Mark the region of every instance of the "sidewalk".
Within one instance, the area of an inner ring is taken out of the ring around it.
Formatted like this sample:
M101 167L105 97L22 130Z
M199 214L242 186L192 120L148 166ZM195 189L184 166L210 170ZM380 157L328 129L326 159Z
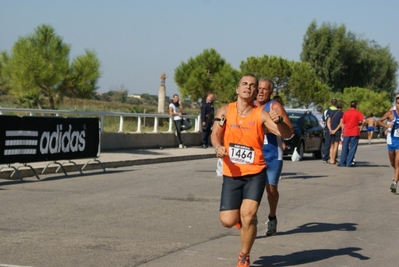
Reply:
M60 166L61 163L67 174L81 170L82 173L89 170L97 170L130 166L160 163L188 160L211 158L215 157L215 153L212 147L206 149L199 147L189 147L185 149L172 148L162 149L138 149L122 150L108 151L101 153L99 159L78 159L71 162L65 161L61 161L57 164L52 162L37 162L29 164L34 170L39 178L41 174L46 174L57 173L63 176L63 172ZM0 166L0 179L22 179L26 177L35 177L35 174L30 167L19 164L14 164L15 169L11 168L4 164ZM385 139L379 138L381 139L373 139L371 144L377 144L386 143ZM367 139L360 139L359 145L367 145L368 143ZM17 168L19 173L14 173Z
M4 164L0 165L0 179L21 179L27 177L34 177L36 173L39 178L41 174L45 174L58 173L63 176L63 172L60 166L61 164L67 174L73 172L78 172L80 169L82 173L88 170L98 170L110 168L126 167L129 166L151 164L177 161L210 158L215 157L215 153L212 147L206 149L199 147L191 147L183 149L176 148L160 149L137 149L121 150L107 151L100 154L99 158L95 159L78 159L71 161L66 160L55 163L50 161L40 162L35 162L24 166L21 164L12 164L10 168ZM16 168L18 169L18 173L14 173ZM29 166L30 166L34 169L32 170Z

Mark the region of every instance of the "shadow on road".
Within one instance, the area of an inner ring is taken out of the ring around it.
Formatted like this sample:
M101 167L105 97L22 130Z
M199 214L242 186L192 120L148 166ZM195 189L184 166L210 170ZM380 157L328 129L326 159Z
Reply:
M339 231L354 231L357 229L356 226L358 224L352 223L342 223L338 224L328 223L314 222L310 222L297 227L297 228L284 232L277 232L278 237L279 236L284 235L288 235L302 233L313 233L320 232ZM265 236L258 236L257 239L266 238Z
M287 179L307 179L320 178L324 178L329 176L327 175L299 175L295 173L282 173L281 178L282 179L286 180Z
M283 180L290 179L306 179L317 178L321 178L328 177L328 175L305 175L305 173L301 172L282 172L281 175L281 179L285 179Z
M348 248L334 249L323 249L307 250L284 255L263 256L258 260L254 261L252 266L289 266L302 265L323 260L333 257L338 256L349 256L357 258L360 260L367 260L371 258L362 255L356 252L361 250L361 248L353 247L346 247Z
M352 223L344 223L336 224L332 223L310 222L297 227L295 229L284 232L279 232L276 234L281 235L285 235L301 233L312 233L319 232L338 231L355 231L356 229L356 225L358 224Z

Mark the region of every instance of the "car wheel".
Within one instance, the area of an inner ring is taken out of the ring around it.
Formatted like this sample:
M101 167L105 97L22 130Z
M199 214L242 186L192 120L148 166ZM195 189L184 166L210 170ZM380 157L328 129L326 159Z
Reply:
M304 152L304 143L305 142L301 141L298 147L297 151L300 156L300 160L304 159L303 158Z
M325 143L324 145L324 140L321 141L323 142L321 142L319 150L314 153L316 159L321 159L323 155L324 149Z

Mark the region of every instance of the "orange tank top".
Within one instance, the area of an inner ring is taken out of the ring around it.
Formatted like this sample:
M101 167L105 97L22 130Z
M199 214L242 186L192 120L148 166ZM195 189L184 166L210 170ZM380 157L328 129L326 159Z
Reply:
M230 177L239 177L247 175L251 175L259 173L267 166L263 154L262 149L264 141L264 132L260 118L262 108L254 107L251 113L246 118L239 115L236 108L236 102L234 102L229 104L226 116L226 126L223 138L223 143L228 154L228 156L223 157L223 174Z

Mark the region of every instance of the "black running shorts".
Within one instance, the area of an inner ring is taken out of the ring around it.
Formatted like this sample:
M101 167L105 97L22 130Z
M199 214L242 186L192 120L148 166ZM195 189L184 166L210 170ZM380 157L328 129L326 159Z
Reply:
M264 191L266 178L265 174L265 170L263 170L257 174L234 178L223 175L223 182L222 187L220 207L220 211L229 210L235 210L240 209L243 199L250 199L256 201L260 204Z

